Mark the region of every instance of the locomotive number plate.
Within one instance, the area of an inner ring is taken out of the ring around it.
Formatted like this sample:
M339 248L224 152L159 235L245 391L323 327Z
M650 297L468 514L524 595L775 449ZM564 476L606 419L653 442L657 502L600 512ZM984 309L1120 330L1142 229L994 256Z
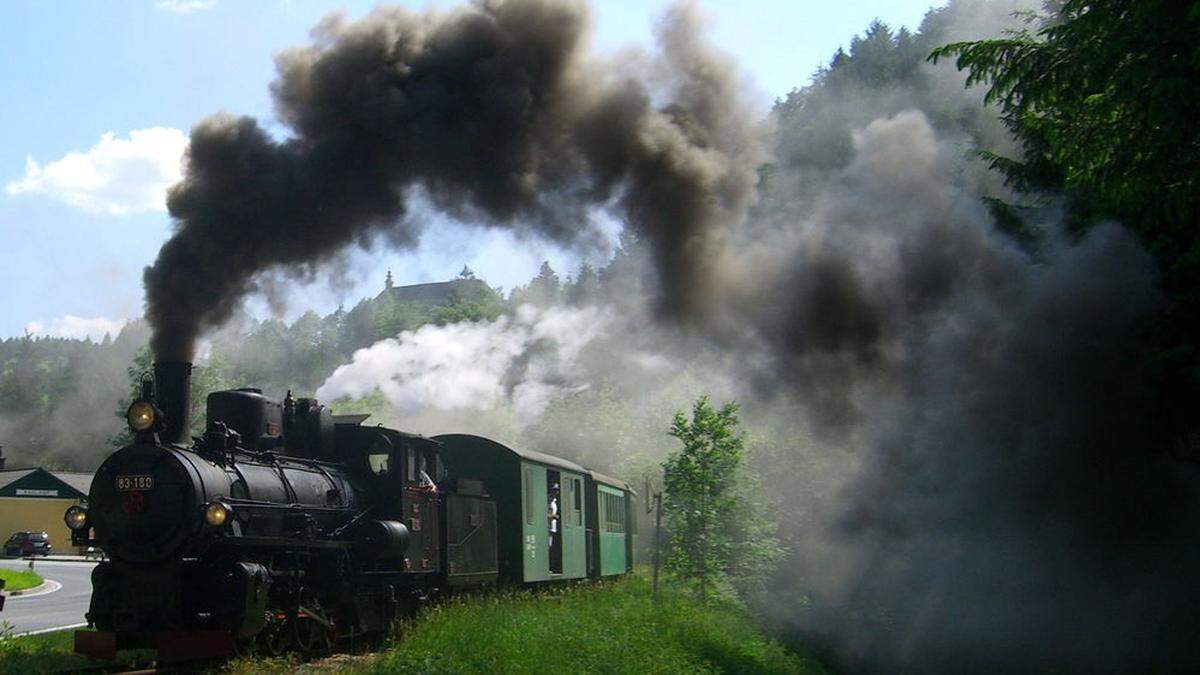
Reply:
M116 487L118 491L134 491L149 490L153 489L153 477L150 475L122 475L116 477Z

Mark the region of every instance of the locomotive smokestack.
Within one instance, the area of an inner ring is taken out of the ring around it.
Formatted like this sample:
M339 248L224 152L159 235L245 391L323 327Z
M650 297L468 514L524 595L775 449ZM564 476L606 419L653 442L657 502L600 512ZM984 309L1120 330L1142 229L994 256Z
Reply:
M169 443L185 443L189 440L190 421L189 417L190 405L190 379L192 363L184 361L159 361L154 364L155 378L155 396L157 405L163 413L164 419L163 441Z

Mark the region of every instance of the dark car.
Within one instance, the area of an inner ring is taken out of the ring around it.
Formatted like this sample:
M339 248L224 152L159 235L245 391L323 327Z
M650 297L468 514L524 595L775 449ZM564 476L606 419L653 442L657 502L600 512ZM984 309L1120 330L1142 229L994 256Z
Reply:
M53 551L48 534L44 532L18 532L13 534L5 544L4 550L5 556L23 556L40 555L47 556Z

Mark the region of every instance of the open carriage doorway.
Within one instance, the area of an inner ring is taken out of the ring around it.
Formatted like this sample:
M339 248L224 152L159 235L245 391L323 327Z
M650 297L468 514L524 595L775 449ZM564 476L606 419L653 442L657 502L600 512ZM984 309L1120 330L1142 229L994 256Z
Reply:
M554 574L563 574L563 551L561 514L562 510L560 475L558 471L547 469L547 516L549 535L549 573Z

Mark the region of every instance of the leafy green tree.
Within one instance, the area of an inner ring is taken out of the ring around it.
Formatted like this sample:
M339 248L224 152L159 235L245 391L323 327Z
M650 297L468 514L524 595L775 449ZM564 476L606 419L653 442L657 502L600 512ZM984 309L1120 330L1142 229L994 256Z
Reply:
M998 103L1008 124L1022 143L1026 157L990 156L993 164L1021 189L1065 189L1085 198L1097 214L1121 217L1142 230L1150 247L1186 254L1196 241L1196 219L1200 198L1200 95L1200 4L1165 0L1068 0L1044 16L1029 15L1027 19L1038 27L1015 32L1002 39L956 42L934 49L929 59L956 57L956 66L968 71L968 85L988 84L987 101Z
M767 572L780 557L779 547L773 533L774 527L752 495L762 491L757 482L743 470L744 438L737 415L737 403L728 403L714 410L706 396L702 396L694 404L690 421L682 411L676 412L670 432L683 445L664 462L664 506L671 538L671 549L665 561L666 568L695 587L702 601L707 602L709 595L729 584L740 590L748 591L761 586Z
M508 310L508 304L499 290L477 280L469 268L465 268L458 278L452 282L452 289L445 305L432 307L426 321L442 325L466 321L492 321Z

